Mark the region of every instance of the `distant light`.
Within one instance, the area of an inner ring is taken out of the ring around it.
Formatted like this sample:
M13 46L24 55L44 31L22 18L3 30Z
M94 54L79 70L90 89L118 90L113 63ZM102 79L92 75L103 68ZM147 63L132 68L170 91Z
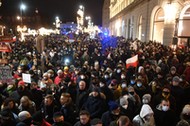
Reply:
M22 3L20 7L21 10L25 10L26 9L26 5Z
M85 7L82 5L80 5L79 8L82 9Z
M17 20L20 20L22 18L19 16L17 16Z

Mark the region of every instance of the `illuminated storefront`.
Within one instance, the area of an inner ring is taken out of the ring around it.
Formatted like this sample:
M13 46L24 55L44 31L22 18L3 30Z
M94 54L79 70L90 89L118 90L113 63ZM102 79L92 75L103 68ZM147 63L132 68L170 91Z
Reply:
M190 45L190 32L189 28L190 24L190 0L110 0L109 11L109 16L108 14L109 20L109 24L110 25L105 24L105 27L109 26L110 33L110 35L123 36L127 38L131 38L133 39L137 38L142 41L148 41L150 40L165 44L165 45L169 45L176 44L173 42L173 38L176 37L178 38L178 44L189 45ZM108 22L108 21L104 21L104 17L102 22ZM105 0L106 3L107 0Z

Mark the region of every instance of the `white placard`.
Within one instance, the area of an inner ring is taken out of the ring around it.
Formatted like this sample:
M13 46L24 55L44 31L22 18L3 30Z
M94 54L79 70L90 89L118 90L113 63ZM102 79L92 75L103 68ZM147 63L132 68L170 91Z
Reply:
M25 83L31 83L31 75L29 74L22 73L22 78Z

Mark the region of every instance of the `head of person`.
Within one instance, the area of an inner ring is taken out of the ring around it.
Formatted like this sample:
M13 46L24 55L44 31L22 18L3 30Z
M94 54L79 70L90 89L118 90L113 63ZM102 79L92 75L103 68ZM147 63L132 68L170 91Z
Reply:
M85 90L86 88L86 82L82 80L79 82L79 90Z
M47 72L43 74L43 80L47 81L49 78L48 73Z
M140 117L146 122L149 122L153 116L154 114L153 110L151 108L148 104L144 104L141 109L140 113Z
M165 112L169 110L170 108L170 101L167 99L163 99L160 104L161 106L162 111L166 111Z
M145 104L149 104L151 101L151 95L149 94L144 94L142 98L142 103Z
M126 89L127 87L127 82L126 81L122 81L121 83L121 87L122 89Z
M129 108L128 107L128 99L125 97L121 97L119 103L120 101L120 106L125 109Z
M190 105L188 104L187 104L183 107L180 118L187 121L189 124L190 122Z
M118 81L115 79L113 79L109 85L109 88L113 90L117 89L118 87Z
M135 89L131 86L129 86L128 89L128 94L132 96L136 95L135 94Z
M69 67L67 66L64 67L64 72L69 72Z
M6 98L8 99L5 99L3 106L6 107L10 108L8 109L13 109L15 107L15 103L14 99L10 98Z
M63 73L63 71L62 70L58 70L57 73L58 77L62 77Z
M95 118L90 121L91 126L103 126L101 119L97 118Z
M52 104L54 100L54 99L53 95L48 94L48 95L45 96L44 103L47 107L48 106L52 105Z
M86 125L86 124L90 123L90 113L89 112L85 110L81 110L79 114L80 122L82 125Z
M114 101L111 101L108 103L110 111L113 115L119 115L120 113L120 108L118 104Z
M134 85L136 83L136 79L135 76L132 76L130 79L130 85Z
M31 114L27 111L21 111L18 115L18 119L22 122L26 122L30 124L32 120Z
M68 93L62 93L60 99L60 101L61 105L65 105L71 103L72 100L70 94Z
M64 122L64 117L61 112L55 112L53 115L53 119L54 123L56 123L58 125L63 122Z
M170 96L170 88L168 87L164 87L162 90L162 96L166 99L168 99Z
M176 77L173 77L172 82L173 87L174 86L178 86L180 81L180 78L178 76L174 76Z
M23 96L20 100L20 104L24 107L26 107L30 105L31 104L31 100L26 96Z
M176 72L176 67L172 66L170 69L171 74L174 75Z
M97 97L98 96L100 92L98 87L93 87L91 92L93 97Z
M118 120L117 121L118 126L129 126L130 124L130 119L126 116L120 116Z
M51 69L50 68L47 72L49 77L50 77L50 78L54 76L54 71Z
M137 87L142 87L143 83L141 79L137 79L136 83Z
M38 84L37 83L33 81L32 83L31 81L30 89L33 90L34 90L38 88Z
M25 90L25 82L21 80L18 82L18 91L21 92Z
M141 65L138 69L138 73L139 73L143 74L144 72L144 67L142 66Z

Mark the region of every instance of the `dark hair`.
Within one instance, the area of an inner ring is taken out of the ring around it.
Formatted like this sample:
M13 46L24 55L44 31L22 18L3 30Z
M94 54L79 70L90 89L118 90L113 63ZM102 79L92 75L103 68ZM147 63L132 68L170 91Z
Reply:
M119 122L121 126L125 126L127 122L129 125L130 123L130 119L126 116L120 116L118 120L118 124Z
M49 94L44 97L47 99L49 99L53 101L54 99L53 95L52 95Z
M90 116L90 113L86 110L81 110L79 114L79 116L84 115Z

